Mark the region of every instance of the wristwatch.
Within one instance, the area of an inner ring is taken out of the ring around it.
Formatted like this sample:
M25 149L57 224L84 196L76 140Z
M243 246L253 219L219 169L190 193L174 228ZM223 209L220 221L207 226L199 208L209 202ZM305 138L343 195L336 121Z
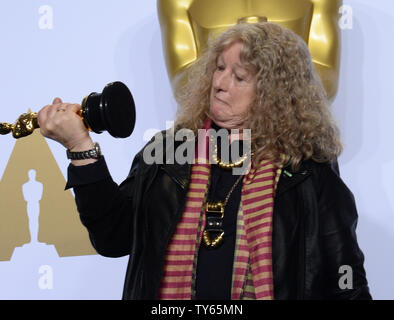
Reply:
M89 150L77 152L71 152L68 148L67 151L67 158L72 160L76 160L91 159L91 158L95 159L99 159L101 156L101 150L99 144L96 142L95 141L93 148Z

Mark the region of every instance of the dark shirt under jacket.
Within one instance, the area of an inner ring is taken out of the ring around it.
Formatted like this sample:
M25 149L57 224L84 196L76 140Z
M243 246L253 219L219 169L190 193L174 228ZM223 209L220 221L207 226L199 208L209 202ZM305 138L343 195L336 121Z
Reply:
M196 299L231 299L231 290L236 231L237 214L241 198L242 179L237 185L230 196L225 208L223 226L224 224L224 241L218 248L212 249L206 248L202 241L198 255L196 279ZM233 175L231 170L220 169L217 165L212 165L211 170L210 187L208 197L208 201L224 201L231 188L239 177L238 175Z

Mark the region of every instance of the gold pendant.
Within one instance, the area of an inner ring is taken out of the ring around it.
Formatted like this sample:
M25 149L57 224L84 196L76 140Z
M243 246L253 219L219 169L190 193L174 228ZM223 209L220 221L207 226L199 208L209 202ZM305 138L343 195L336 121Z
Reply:
M210 231L204 230L203 235L203 239L204 245L208 248L212 248L210 249L217 248L223 241L224 231L223 231L217 236L216 236L214 240L211 240L209 232Z
M224 204L220 201L217 202L207 202L206 205L206 214L220 214L222 219L224 215Z
M203 233L203 241L206 247L209 248L215 248L219 246L223 241L224 231L221 229L215 229L215 226L208 225L206 228ZM221 201L217 202L207 202L206 205L206 214L210 214L219 215L221 216L221 219L223 219L224 213L224 207L223 203ZM206 229L211 229L211 231L216 231L221 233L212 240L210 236L210 231Z

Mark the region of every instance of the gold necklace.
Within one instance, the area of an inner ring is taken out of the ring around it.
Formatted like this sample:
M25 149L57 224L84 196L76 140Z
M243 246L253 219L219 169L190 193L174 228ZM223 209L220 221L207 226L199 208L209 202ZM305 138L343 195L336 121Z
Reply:
M248 154L246 153L239 159L237 161L233 162L226 163L222 161L218 155L218 148L217 144L213 139L211 136L210 139L211 143L214 143L214 151L212 155L212 158L216 165L218 165L221 169L230 170L234 168L237 168L242 166L244 162L248 159ZM250 154L253 155L253 153Z
M225 199L224 202L219 201L217 202L206 202L206 218L207 216L206 226L202 237L204 245L208 248L212 249L218 247L223 241L224 231L222 228L224 214L224 210L231 195L235 188L243 177L243 175L240 175L230 190ZM212 241L211 237L210 232L218 232L219 234ZM212 216L207 215L212 213Z

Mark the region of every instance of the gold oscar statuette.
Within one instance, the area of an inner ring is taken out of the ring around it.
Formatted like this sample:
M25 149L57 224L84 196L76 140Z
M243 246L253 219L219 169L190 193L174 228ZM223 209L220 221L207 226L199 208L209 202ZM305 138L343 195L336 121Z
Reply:
M13 137L17 139L23 137L30 135L35 129L39 127L37 119L37 113L33 112L27 112L29 113L24 113L18 117L17 121L13 124L5 123L0 123L0 135L4 135L12 132Z
M113 137L122 138L130 136L134 128L136 115L134 101L132 95L127 86L120 82L113 82L106 85L101 94L94 92L85 97L82 102L79 114L86 127L91 131L97 133L101 133L107 130ZM12 132L12 136L17 139L30 135L35 129L39 128L39 126L36 112L30 112L21 114L14 124L4 123L0 123L0 134L5 135Z

